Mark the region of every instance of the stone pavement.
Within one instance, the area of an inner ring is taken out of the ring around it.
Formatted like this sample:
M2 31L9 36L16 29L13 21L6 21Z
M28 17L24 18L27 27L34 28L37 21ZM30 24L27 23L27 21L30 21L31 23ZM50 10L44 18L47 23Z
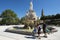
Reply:
M11 33L6 32L5 33L3 29L5 28L5 25L2 29L2 32L1 30L1 26L0 29L0 40L40 40L40 39L37 38L35 39L31 36L24 35ZM54 27L59 31L54 33L53 33L49 35L48 34L48 38L41 37L41 40L55 40L60 40L60 27ZM43 34L40 35L43 36ZM7 28L7 27L6 26L6 28Z

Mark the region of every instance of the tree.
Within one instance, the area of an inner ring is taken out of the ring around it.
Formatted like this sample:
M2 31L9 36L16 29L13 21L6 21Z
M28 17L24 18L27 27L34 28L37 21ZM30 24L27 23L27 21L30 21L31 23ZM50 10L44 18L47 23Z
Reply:
M44 20L45 18L43 9L42 8L41 15L41 20Z
M44 15L44 10L42 8L41 17L45 16Z
M60 13L56 14L55 18L56 16L56 19L60 19L60 14L58 14Z
M3 19L2 20L2 24L17 24L19 19L18 20L17 14L13 11L9 9L8 9L4 11L3 11L1 15L1 16Z

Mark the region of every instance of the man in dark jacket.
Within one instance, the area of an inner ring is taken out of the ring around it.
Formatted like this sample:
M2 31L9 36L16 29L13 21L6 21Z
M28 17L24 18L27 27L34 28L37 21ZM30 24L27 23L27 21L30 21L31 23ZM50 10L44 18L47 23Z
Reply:
M46 27L47 27L45 23L43 23L43 32L45 35L43 36L47 38L47 36Z

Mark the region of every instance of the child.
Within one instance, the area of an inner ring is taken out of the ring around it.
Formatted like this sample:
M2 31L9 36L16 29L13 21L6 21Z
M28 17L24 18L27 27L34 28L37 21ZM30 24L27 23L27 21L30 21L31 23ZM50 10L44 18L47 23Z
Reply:
M35 38L35 34L37 33L37 28L35 27L33 31L33 35Z

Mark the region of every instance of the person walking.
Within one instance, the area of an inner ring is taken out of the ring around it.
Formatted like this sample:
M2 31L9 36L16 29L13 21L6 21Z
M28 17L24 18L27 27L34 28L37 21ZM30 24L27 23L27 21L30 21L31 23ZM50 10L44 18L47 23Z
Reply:
M43 23L43 29L44 37L46 37L47 39L47 34L46 29L47 27L45 23Z
M34 25L33 36L35 38L38 36L36 35L38 31L37 24L36 20L35 22L34 20Z
M37 31L37 27L34 27L33 34L34 38L35 37L37 36L35 35Z
M41 33L41 28L40 24L36 25L38 26L38 38L41 39L40 35Z

